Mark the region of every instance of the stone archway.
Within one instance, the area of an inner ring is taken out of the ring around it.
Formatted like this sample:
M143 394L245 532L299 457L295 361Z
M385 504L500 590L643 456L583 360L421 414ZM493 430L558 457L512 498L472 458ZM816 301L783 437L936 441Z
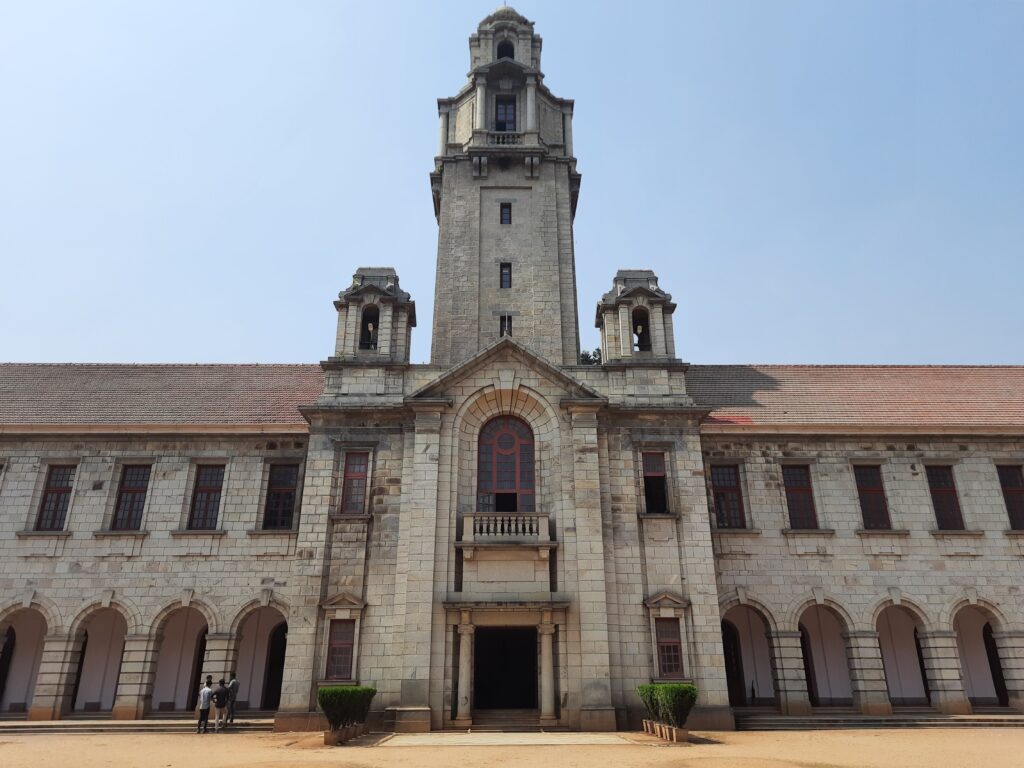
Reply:
M1007 706L1009 698L1002 665L1001 652L993 627L994 618L978 606L966 605L957 612L953 622L961 665L964 692L973 707Z
M893 706L921 706L929 704L931 700L920 637L924 627L919 618L909 610L895 605L889 605L879 612L876 623L889 700Z
M801 614L799 622L807 681L808 693L812 706L853 706L853 697L849 663L845 640L843 636L847 629L845 622L840 615L825 605L812 605Z
M48 629L46 620L42 613L32 608L26 608L15 611L0 622L0 713L26 713L31 705L41 661L44 641Z
M239 625L237 663L234 670L239 681L239 687L237 707L239 711L254 710L275 710L279 704L284 663L284 652L287 634L287 622L282 612L272 606L262 606L250 612Z
M723 615L723 642L725 646L735 646L732 653L726 648L727 677L729 681L730 705L735 706L774 706L777 702L772 666L772 658L769 640L769 624L757 610L747 605L735 605Z
M208 629L206 617L194 607L181 607L171 612L165 617L159 632L160 638L155 669L152 699L152 709L159 712L176 711L190 711L194 706L199 685Z
M127 621L119 611L109 607L96 609L84 619L79 626L80 642L77 668L72 687L71 710L77 712L107 712L112 711L115 701L127 631Z

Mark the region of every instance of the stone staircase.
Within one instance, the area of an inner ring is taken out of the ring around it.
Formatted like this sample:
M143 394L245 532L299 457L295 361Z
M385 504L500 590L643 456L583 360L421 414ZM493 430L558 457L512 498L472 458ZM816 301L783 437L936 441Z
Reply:
M535 709L497 709L495 710L478 710L473 713L473 723L468 730L472 732L516 732L565 731L569 729L562 727L546 727L542 729L539 723L539 711Z
M103 717L75 715L65 719L48 721L36 721L5 719L0 722L0 736L8 734L58 734L62 735L81 734L142 734L196 733L196 718L184 717L180 713L165 715L155 715L144 720L113 720ZM272 732L273 728L273 715L261 712L259 717L240 718L226 729L226 733ZM212 734L213 724L211 719L210 730Z
M786 716L774 710L740 710L735 712L736 730L755 731L851 729L930 728L1024 727L1024 715L1014 710L1003 708L993 708L970 715L944 715L928 707L897 708L891 716L863 715L848 709L820 709L809 715L801 716Z

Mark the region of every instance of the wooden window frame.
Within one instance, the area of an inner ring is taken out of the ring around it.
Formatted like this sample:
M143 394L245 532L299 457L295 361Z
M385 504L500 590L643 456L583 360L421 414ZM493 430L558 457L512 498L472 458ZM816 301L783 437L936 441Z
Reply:
M654 626L657 670L659 679L670 680L686 679L686 669L682 626L678 617L654 617ZM674 636L664 639L658 627L674 627ZM666 662L676 665L677 669L666 669Z
M290 531L294 530L299 506L300 493L302 477L302 466L300 461L276 461L268 465L267 485L262 524L262 530ZM287 517L287 526L281 523L281 510L275 509L272 516L272 506L277 498L285 499L289 493L291 497ZM274 485L275 479L275 471L284 469L294 469L294 483L290 485Z
M325 672L324 679L328 681L342 681L349 682L355 679L358 620L353 618L332 618L328 620L327 633L327 647L325 657ZM334 674L335 666L334 652L336 648L347 651L348 656L347 675L343 676ZM347 642L336 642L334 635L335 625L347 625L351 626L351 639Z
M512 266L511 262L501 262L499 268L499 289L512 289Z
M714 464L709 466L709 482L717 529L739 530L748 528L742 483L742 472L739 462L728 464ZM715 476L724 470L732 470L735 474L735 485L718 484ZM723 505L729 498L734 498L736 511L739 517L723 514Z
M339 509L340 515L366 515L366 507L369 495L371 471L372 451L368 449L351 449L345 451L342 458L342 485ZM350 461L358 457L366 457L360 472L358 466L350 467ZM354 493L359 495L358 502L353 498Z
M505 96L499 95L495 97L495 111L494 130L497 132L516 132L518 124L518 106L516 96Z
M208 531L217 530L220 522L220 509L223 503L224 495L224 485L227 478L227 463L202 463L195 465L195 475L186 528L187 530L202 531ZM211 521L207 519L211 516L207 508L202 518L197 518L196 512L200 497L217 493L216 508ZM205 485L203 475L205 471L220 469L220 479L217 485L207 482ZM200 525L198 524L212 521L212 525Z
M110 526L110 530L121 531L136 531L141 530L142 519L145 511L149 485L152 477L152 465L143 463L122 464L117 494ZM145 483L127 485L130 472L145 469Z
M962 508L960 504L953 466L948 464L934 464L925 466L926 479L928 484L936 521L937 529L941 531L966 529ZM945 477L940 478L938 475L948 473L949 486L936 485L936 480L945 481ZM944 519L950 514L954 515L956 519ZM949 508L945 507L949 502L953 502Z
M885 489L885 485L881 464L865 464L853 464L854 479L858 494L858 498L864 530L892 530L892 522ZM867 484L864 475L872 469L877 475L877 485ZM872 502L880 505L880 509L871 509Z
M34 530L54 532L63 531L67 523L67 518L77 473L78 465L67 463L55 463L47 466L40 502L38 508ZM56 485L54 475L58 472L64 473L67 469L71 471L65 485ZM47 509L48 503L52 500L54 505Z
M500 514L531 513L536 512L537 486L537 462L535 434L527 421L515 416L503 415L488 420L481 429L477 438L477 481L476 512L497 513L498 495L515 495L517 509L513 512L500 512Z
M640 465L644 504L643 508L645 514L651 514L672 515L672 510L668 468L669 464L669 456L667 450L654 448L645 448L640 451ZM648 497L654 494L648 490L648 478L655 479L660 478L664 496L664 509L651 511Z
M1010 530L1024 530L1024 468L1020 465L1001 464L996 467L1006 507L1010 526ZM1011 481L1008 485L1007 480Z
M782 465L781 470L789 524L789 530L820 530L820 522L818 518L814 494L814 485L810 463L793 463ZM789 480L796 469L802 469L806 474L806 485L799 485L791 484ZM795 504L799 499L807 502L809 506L810 519L801 519L799 515L804 514L808 510L794 509Z
M503 226L507 226L512 224L512 202L501 202L499 205L499 223Z

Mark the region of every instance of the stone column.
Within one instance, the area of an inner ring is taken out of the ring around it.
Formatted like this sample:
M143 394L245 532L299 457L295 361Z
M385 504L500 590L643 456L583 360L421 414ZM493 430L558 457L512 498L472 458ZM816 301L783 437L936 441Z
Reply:
M616 729L616 719L611 695L608 620L604 558L604 540L600 490L597 406L589 405L571 405L573 465L575 494L572 500L575 507L576 539L579 543L575 564L578 581L578 612L580 623L581 710L580 715L580 729L586 731L610 731Z
M158 646L158 640L146 634L133 634L126 636L122 657L122 662L112 714L112 720L141 720L150 710Z
M664 319L662 305L654 305L650 307L649 317L650 319L650 327L653 355L662 356L667 356L664 332Z
M537 110L536 85L536 78L532 76L527 78L526 99L526 131L538 131Z
M572 113L563 113L565 153L568 157L573 157L572 121Z
M541 674L540 719L541 725L554 725L557 720L555 709L555 689L553 643L555 627L551 620L551 611L545 610L542 615L542 622L538 627L538 632L540 636L540 660Z
M972 709L963 687L959 655L955 631L936 631L934 632L923 632L919 634L928 687L930 692L931 705L944 714L970 714Z
M390 303L380 304L379 327L377 330L377 353L381 356L391 356L391 346L393 322L393 315L394 305Z
M624 304L619 306L618 310L618 314L620 338L620 353L623 358L631 358L633 354L633 338L631 316L630 308Z
M457 711L455 721L455 725L467 727L472 724L471 697L473 640L476 627L471 623L471 610L462 610L460 622L458 627L459 641L459 675L457 693Z
M1010 707L1024 712L1024 632L994 632L993 637L996 644L1009 699L1008 703Z
M807 715L811 710L804 667L800 632L775 632L768 634L771 648L771 661L773 676L777 690L780 710L785 715Z
M387 708L397 732L422 732L431 730L431 710L429 704L429 688L431 665L432 618L435 608L433 587L437 512L438 479L442 404L424 404L416 406L414 449L412 456L413 483L403 495L403 514L398 535L394 615L404 618L404 623L396 628L395 649L402 659L399 705Z
M446 109L439 113L439 139L438 156L445 156L448 140L449 122L449 111Z
M475 130L487 130L486 118L487 110L487 95L486 82L485 78L477 76L476 80L475 125Z
M205 680L207 675L212 676L215 688L219 679L223 677L227 680L228 674L233 668L235 662L236 644L234 635L227 633L211 633L207 635L205 656L202 666L201 680Z
M854 706L866 715L892 715L892 707L889 699L880 645L877 631L866 630L844 632L849 667Z
M27 717L31 720L49 720L60 719L71 710L73 703L71 699L74 677L77 673L82 647L82 636L64 635L54 635L45 636L38 674Z

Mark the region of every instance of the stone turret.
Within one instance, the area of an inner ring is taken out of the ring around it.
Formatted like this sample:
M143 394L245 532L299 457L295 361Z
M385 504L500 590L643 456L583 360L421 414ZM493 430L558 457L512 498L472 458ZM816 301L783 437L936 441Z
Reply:
M415 304L408 293L400 288L397 273L391 267L360 267L354 275L352 284L340 293L334 304L338 312L335 358L354 359L370 362L408 362L410 357L411 329L416 326Z
M600 330L603 362L649 361L655 359L676 359L672 314L676 307L670 295L659 288L657 275L651 270L619 270L615 275L613 289L603 295L597 306L595 324Z

